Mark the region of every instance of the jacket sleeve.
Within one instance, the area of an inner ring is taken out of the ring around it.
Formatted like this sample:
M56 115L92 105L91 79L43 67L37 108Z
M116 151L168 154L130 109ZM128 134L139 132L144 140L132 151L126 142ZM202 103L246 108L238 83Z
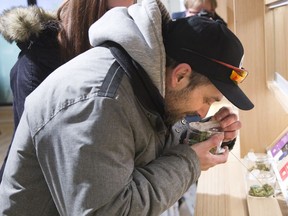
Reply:
M37 144L36 149L40 164L56 205L61 215L129 215L133 216L150 215L159 215L168 208L173 205L198 178L200 174L198 159L194 151L186 145L172 145L158 156L155 155L153 159L142 166L135 166L135 159L136 151L140 151L136 146L134 134L126 112L122 108L114 99L101 98L92 103L81 103L62 111L61 116L53 118L49 124L45 125L45 130L49 131L50 136L42 136L41 132L37 133L35 140ZM94 110L96 105L102 109ZM70 114L75 113L76 117ZM145 149L140 150L145 153Z

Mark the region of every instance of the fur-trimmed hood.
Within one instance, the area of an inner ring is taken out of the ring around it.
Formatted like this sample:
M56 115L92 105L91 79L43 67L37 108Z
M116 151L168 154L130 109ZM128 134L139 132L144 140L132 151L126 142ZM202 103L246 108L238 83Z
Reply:
M31 37L37 37L44 30L48 28L55 28L58 24L56 13L52 13L44 10L36 6L30 6L26 7L15 7L4 11L0 16L0 32L7 41L11 43L14 42L18 43L23 42L29 41Z

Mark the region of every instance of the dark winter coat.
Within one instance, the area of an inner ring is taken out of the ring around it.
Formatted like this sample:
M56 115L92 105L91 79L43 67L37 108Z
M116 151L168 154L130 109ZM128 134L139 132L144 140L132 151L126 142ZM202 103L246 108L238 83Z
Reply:
M28 7L19 7L4 11L0 18L0 32L9 43L15 42L20 49L18 59L10 72L10 85L12 90L13 96L14 131L16 131L24 109L24 103L27 96L36 89L45 78L54 70L61 65L59 47L57 39L58 29L58 22L55 15L51 14L36 6L32 6ZM2 166L0 172L0 183L10 149L11 145L10 145Z
M20 49L20 51L17 61L11 70L10 75L10 82L13 95L13 105L15 129L17 128L20 119L23 112L25 99L46 77L60 65L59 48L57 40L58 24L56 17L52 14L46 12L42 9L35 6L28 7L19 7L4 11L0 18L0 32L9 43L15 42Z

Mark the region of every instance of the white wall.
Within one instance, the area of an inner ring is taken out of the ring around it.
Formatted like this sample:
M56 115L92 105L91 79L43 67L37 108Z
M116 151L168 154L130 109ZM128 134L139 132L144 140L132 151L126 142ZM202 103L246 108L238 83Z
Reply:
M164 4L170 13L175 12L181 11L184 10L184 5L183 0L161 0Z
M170 13L175 12L186 10L184 9L184 5L183 1L185 0L160 0L163 2L167 9ZM137 0L138 4L139 3L143 0Z

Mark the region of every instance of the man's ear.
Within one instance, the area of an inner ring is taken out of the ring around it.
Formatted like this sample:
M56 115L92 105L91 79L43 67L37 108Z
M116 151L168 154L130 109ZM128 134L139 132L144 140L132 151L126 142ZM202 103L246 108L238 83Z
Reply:
M180 63L172 70L171 79L171 87L175 89L176 90L180 90L188 86L189 82L190 82L190 78L192 71L192 69L189 64L185 63Z

